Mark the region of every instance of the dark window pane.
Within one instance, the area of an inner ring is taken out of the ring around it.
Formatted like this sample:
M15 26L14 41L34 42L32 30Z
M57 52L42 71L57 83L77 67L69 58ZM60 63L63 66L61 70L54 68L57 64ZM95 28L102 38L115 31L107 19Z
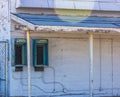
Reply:
M18 65L22 64L22 45L20 44L16 44L15 47L15 64Z
M37 64L43 64L43 45L38 44L37 47Z

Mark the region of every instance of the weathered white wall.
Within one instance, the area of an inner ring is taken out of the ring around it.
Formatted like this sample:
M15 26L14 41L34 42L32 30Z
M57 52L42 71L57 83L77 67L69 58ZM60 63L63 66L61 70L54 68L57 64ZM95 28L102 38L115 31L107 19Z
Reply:
M36 33L32 34L32 38L45 38L49 39L49 66L47 69L46 67L44 72L35 72L33 66L31 70L32 76L32 95L36 96L41 95L53 95L70 94L80 94L80 93L84 94L88 94L89 90L89 42L87 38L88 36L85 34L74 34L76 33L70 34L45 34L34 34ZM120 73L119 69L120 67L120 60L119 62L120 54L120 36L105 36L95 35L94 44L94 94L99 96L100 95L120 95L120 77L119 79ZM11 74L11 96L23 96L27 95L27 67L24 67L24 68L23 72L15 72L13 66ZM17 35L13 34L14 37L24 37L27 35L23 35L19 33L19 35ZM76 97L78 96L76 95L74 96ZM63 96L66 97L68 96Z
M0 40L5 40L10 38L10 23L9 19L10 21L9 16L9 9L8 11L9 7L8 4L9 6L8 1L9 0L0 0Z
M120 4L119 5L120 1L120 0L84 0L86 1L82 0L17 0L16 4L16 8L22 7L26 7L41 8L53 8L57 9L55 8L66 9L72 9L76 10L76 9L91 10L97 10L112 11L120 11L120 6L119 8Z
M33 0L35 1L29 0L10 0L11 2L11 13L26 13L35 14L56 15L68 15L73 16L71 15L78 16L97 16L114 17L119 17L120 15L120 13L117 11L120 11L119 7L120 1L115 0L105 1L102 0L93 2L91 2L95 0L85 0L87 1L81 0L58 0L52 1L54 0L48 0L48 2L52 2L49 5L49 6L53 6L56 5L53 3L55 3L60 7L62 8L52 8L51 10L51 7L49 8L44 7L42 8L37 6L42 6L47 5L47 3L46 5L47 0ZM23 6L28 5L32 7L26 7L16 8L17 5L21 4L22 2ZM88 10L88 8L93 8L95 7L99 9L99 7L102 9L100 10L94 10L96 9L92 10ZM72 9L71 7L70 9L71 3L74 8ZM108 9L106 10L102 10L103 9ZM100 6L101 4L103 6ZM76 4L76 8L75 6ZM84 8L81 8L82 7ZM73 10L70 10L71 9Z
M9 9L8 11L9 7L9 3L8 0L0 0L0 41L4 41L9 40L10 40L10 22ZM1 42L0 45L0 66L1 64L0 69L0 78L5 79L5 67L6 63L5 56L6 58L5 54L8 52L4 49L6 49L6 47L5 43L3 43ZM0 81L0 97L1 95L5 96L5 81ZM11 41L7 41L9 42Z

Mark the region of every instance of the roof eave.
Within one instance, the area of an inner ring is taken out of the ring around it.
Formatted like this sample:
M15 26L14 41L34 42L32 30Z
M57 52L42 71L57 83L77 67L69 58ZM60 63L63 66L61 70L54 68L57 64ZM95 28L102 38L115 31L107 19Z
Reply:
M40 31L53 32L73 32L86 33L92 32L95 33L120 33L120 29L116 28L100 28L86 27L80 27L66 26L38 26L40 25L36 26L35 31Z
M13 14L11 14L11 19L15 21L20 24L26 28L28 28L33 31L35 32L35 31L39 32L37 31L46 32L72 32L87 33L91 32L96 33L120 33L120 28L101 28L87 27L80 27L66 26L53 26L45 25L47 26L39 25L35 25L17 16Z
M17 16L13 14L11 14L11 19L16 22L20 24L25 28L29 28L31 30L35 30L35 25L21 18L20 18Z

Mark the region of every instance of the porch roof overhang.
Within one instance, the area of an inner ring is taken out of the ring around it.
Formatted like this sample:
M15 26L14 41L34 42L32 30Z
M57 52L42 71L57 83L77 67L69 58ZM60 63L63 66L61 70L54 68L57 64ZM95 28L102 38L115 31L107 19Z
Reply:
M90 32L99 33L120 33L120 18L116 18L112 17L114 18L106 17L83 17L67 16L50 16L40 15L24 14L11 14L11 19L23 26L20 28L28 28L34 32L36 31L47 32L77 32L86 33L84 32L88 33Z

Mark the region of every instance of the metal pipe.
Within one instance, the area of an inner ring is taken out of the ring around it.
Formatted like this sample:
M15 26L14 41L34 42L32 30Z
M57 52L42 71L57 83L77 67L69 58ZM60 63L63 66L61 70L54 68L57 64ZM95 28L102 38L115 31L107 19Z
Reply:
M113 48L113 39L111 39L111 57L112 69L112 97L113 95L113 84L114 86L113 80L114 82L113 75L113 53L114 55Z
M101 75L102 67L102 47L101 49L102 45L101 36L100 34L99 41L99 51L100 63L100 82L99 91L102 91L102 73Z
M5 64L6 71L5 69L6 73L6 87L5 94L6 92L5 97L8 97L8 42L6 42L5 45L6 52L5 50L6 53L5 54L6 59L5 57L6 65Z
M28 28L26 32L27 32L27 59L28 73L28 97L31 97L31 67L30 54L30 30Z
M93 33L90 33L89 36L89 48L90 52L89 50L90 56L89 55L90 58L90 75L89 86L90 84L89 89L90 97L93 97Z

